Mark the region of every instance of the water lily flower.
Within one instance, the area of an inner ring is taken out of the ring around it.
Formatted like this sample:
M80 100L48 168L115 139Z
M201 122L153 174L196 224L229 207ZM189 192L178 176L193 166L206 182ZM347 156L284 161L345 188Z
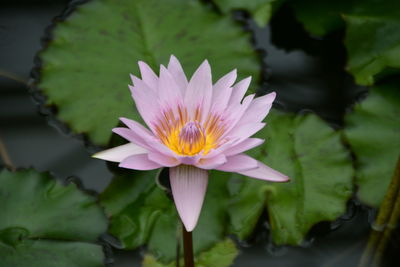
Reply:
M139 61L141 79L131 74L133 85L129 87L137 109L147 126L126 118L119 118L127 127L114 128L113 132L125 138L130 143L97 153L93 157L109 161L119 162L119 167L138 170L149 170L168 166L172 193L177 210L187 231L192 231L197 223L205 195L208 182L208 170L212 169L228 172L235 172L249 177L276 182L288 182L288 177L243 153L261 144L264 140L250 137L266 125L262 121L268 113L276 96L275 92L256 98L254 94L244 97L252 77L242 80L234 85L236 78L236 70L231 71L213 84L210 65L206 59L188 81L179 61L172 55L167 68L161 64L159 78L146 63Z

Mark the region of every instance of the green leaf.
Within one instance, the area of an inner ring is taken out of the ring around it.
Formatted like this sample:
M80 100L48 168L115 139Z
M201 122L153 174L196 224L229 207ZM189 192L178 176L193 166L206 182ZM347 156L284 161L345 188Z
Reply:
M344 16L347 26L345 42L349 58L347 68L349 72L353 74L358 84L365 85L372 85L377 75L392 68L400 68L400 1L394 0L383 1L362 1L353 12Z
M250 13L253 17L258 26L262 27L266 26L269 21L276 6L280 4L281 0L255 0L251 1L243 0L213 0L213 1L223 13L227 13L236 10L245 10Z
M208 250L203 252L196 258L195 263L196 267L224 267L231 266L238 253L236 246L233 241L229 239L225 239L225 240L216 244ZM143 265L145 267L173 267L177 265L175 261L168 264L159 263L154 256L150 254L146 254L144 258ZM180 264L183 265L183 263Z
M397 160L400 155L400 79L397 78L371 89L368 97L363 101L355 106L354 111L346 116L346 125L345 135L351 147L355 154L357 162L356 181L358 188L358 198L365 204L375 207L379 207L383 199L393 175Z
M259 133L259 137L267 139L267 143L252 152L253 156L291 177L291 183L279 184L246 178L240 175L214 171L210 173L209 184L199 223L194 232L195 251L196 255L208 249L230 233L234 233L241 239L245 239L252 233L263 210L267 207L270 219L273 240L278 244L300 244L311 227L318 222L335 219L345 212L346 204L352 193L353 168L348 152L341 143L340 134L332 129L314 115L296 116L272 112L268 119L268 126ZM132 249L147 243L151 254L164 263L168 263L175 259L176 240L179 233L178 220L173 202L153 183L155 172L132 172L132 177L118 177L102 195L102 202L111 217L111 233L120 239L125 249ZM121 194L114 188L122 188Z
M338 0L334 1L328 0L321 0L317 1L309 0L304 0L298 1L294 0L292 1L288 1L288 3L293 10L296 17L303 25L306 30L312 34L318 36L323 36L344 26L343 18L341 18L341 14L346 13L352 10L354 4L354 0Z
M0 174L0 252L1 266L8 267L16 266L23 267L92 267L104 265L104 256L101 245L94 243L99 239L100 235L106 232L107 222L105 215L96 203L96 199L79 191L74 184L63 186L48 174L37 172L33 170L25 170L14 172L3 170Z
M175 259L177 238L180 234L180 228L179 221L173 201L167 197L166 193L156 186L154 179L157 172L140 172L128 172L129 174L115 177L111 184L100 197L102 205L104 206L108 215L111 216L111 226L109 232L121 240L122 246L126 249L134 249L142 245L147 244L150 251L158 260L167 263ZM216 172L211 172L209 180L209 184L202 212L197 227L193 233L194 245L194 252L197 254L208 249L223 238L226 234L227 214L225 211L226 203L228 200L228 191L226 185L229 174L225 174Z
M257 54L251 46L249 33L243 31L241 26L228 17L217 14L211 7L203 5L198 1L176 0L165 1L151 0L126 0L122 1L98 0L81 5L64 21L57 23L52 34L53 38L39 56L42 61L40 80L36 86L47 96L47 104L57 106L57 117L63 122L69 125L74 133L85 133L94 144L107 145L111 135L111 129L118 124L118 118L123 116L137 120L141 120L135 108L127 85L130 84L129 72L139 76L137 62L142 59L156 69L160 63L167 64L171 54L175 54L180 60L189 78L205 58L209 60L213 70L214 81L232 69L238 68L241 78L251 75L255 81L259 81L260 63Z
M267 126L257 136L266 139L266 143L259 150L254 150L252 154L261 161L289 176L292 181L283 184L271 183L249 179L235 178L235 185L230 187L233 201L228 210L232 219L232 231L241 238L247 237L251 232L265 205L268 210L273 241L277 244L299 245L312 226L321 221L333 221L346 211L346 203L352 195L352 180L353 172L351 160L348 152L341 143L340 134L334 131L315 115L297 116L272 112L267 119Z
M344 20L346 25L346 36L344 41L348 54L347 70L354 76L357 83L361 85L372 85L377 76L383 76L387 73L397 72L400 67L400 31L398 30L400 26L400 1L394 0L366 0L362 1L346 0L339 0L335 1L325 0L315 1L309 0L293 1L287 3L292 7L297 18L312 35L323 36L344 26Z

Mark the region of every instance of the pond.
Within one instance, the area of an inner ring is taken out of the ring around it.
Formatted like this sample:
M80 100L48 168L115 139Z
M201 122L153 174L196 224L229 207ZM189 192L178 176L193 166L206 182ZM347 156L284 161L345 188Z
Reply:
M378 89L369 87L361 74L349 67L349 49L342 41L347 38L346 29L342 24L334 26L321 20L318 25L331 25L326 29L322 30L309 21L309 13L290 1L275 6L272 18L265 27L261 27L251 19L249 13L235 10L231 13L218 13L221 1L200 1L200 5L204 5L210 14L214 12L220 15L211 15L203 20L209 21L208 28L216 29L227 26L217 19L222 15L227 20L232 16L236 30L227 27L226 38L237 38L239 45L246 46L240 54L235 46L228 45L222 56L210 53L210 62L213 69L213 58L222 69L233 63L243 64L243 72L241 75L241 66L237 66L238 76L253 73L256 77L252 84L256 87L258 96L274 91L278 93L267 125L271 130L261 133L272 143L267 145L269 151L251 155L255 157L264 157L275 168L282 172L292 172L292 167L285 168L283 159L298 161L307 169L300 171L294 167L295 179L301 179L302 193L293 193L295 189L282 187L265 187L260 203L265 202L266 208L262 205L258 208L258 204L247 190L257 190L262 184L248 184L237 176L219 176L212 171L210 178L222 179L223 182L210 182L211 185L222 186L226 195L231 194L229 201L219 197L216 189L210 191L206 197L203 213L206 218L200 219L198 232L194 232L194 245L200 244L199 252L208 251L210 245L219 242L234 242L240 251L232 266L360 266L360 259L365 251L378 211L376 203L380 203L390 181L381 170L373 170L386 186L379 186L379 182L368 183L358 182L359 174L355 172L368 161L358 155L358 148L353 149L352 144L341 130L349 126L357 127L359 117L346 117L354 111L353 107L355 103L363 101L382 88L382 93L368 107L382 104L383 99L388 101L388 106L379 110L394 112L382 118L376 116L367 121L380 121L376 125L385 125L390 133L377 139L393 140L391 145L379 140L376 147L388 150L392 159L399 155L400 141L398 118L400 107L398 66L387 64L385 70L370 75L377 80L375 84ZM108 133L97 129L98 125L104 124L116 126L115 120L107 117L110 110L99 111L99 119L92 120L88 114L92 109L96 114L96 103L88 100L92 98L92 94L76 90L80 94L76 101L88 104L79 115L65 112L63 93L57 94L75 82L84 78L93 79L92 73L86 74L84 54L82 58L82 65L73 63L82 56L78 50L76 57L62 55L57 58L64 39L70 37L78 42L93 41L115 33L103 32L100 37L90 31L97 26L95 21L88 22L87 35L81 39L68 32L69 23L65 32L57 32L56 37L57 42L52 43L54 32L44 32L54 17L65 12L65 1L34 0L36 1L14 1L0 6L0 140L12 163L17 169L33 168L40 172L50 171L51 175L67 184L75 183L92 195L100 194L100 201L105 207L105 212L114 219L110 222L104 222L104 226L94 225L92 229L110 226L109 233L95 239L81 240L90 244L102 245L106 259L105 265L120 267L140 266L144 255L158 257L168 262L174 260L171 253L176 250L176 241L161 240L171 232L171 222L178 217L170 216L173 206L166 205L167 197L154 193L158 189L153 182L157 173L149 172L151 183L143 182L133 185L127 177L129 173L120 170L117 165L103 162L89 157L102 148L123 144L123 139L111 135L111 126ZM396 221L391 232L379 266L396 266L400 264L396 253L399 249L399 232ZM109 46L106 41L99 46L104 45L115 55L110 57L126 65L127 60L120 55L117 48L120 42L131 42L130 37L121 37L126 26L116 26L122 29L115 32L121 39ZM343 179L333 183L318 183L317 175L330 179L327 169L331 162L340 162L333 173L343 175ZM143 213L137 221L146 220L139 230L124 223L124 217L139 210ZM179 32L172 38L188 38L196 44L208 47L209 39L202 40L197 33ZM222 206L213 209L212 201L227 201L232 209L246 211L242 217L233 215ZM153 49L176 49L168 37L162 37L164 48L150 34L148 42L154 42ZM201 62L196 58L185 62L184 55L194 54L190 47L184 46L178 58L185 64L198 66ZM148 227L153 228L150 216L156 216L157 220L165 220L165 228L153 226L160 234L156 236ZM7 220L0 219L0 240L9 246L12 242L2 238L9 234L11 228L1 229ZM281 196L290 191L298 198L298 206L291 211L284 205L297 199ZM115 193L127 194L129 190L138 198L132 203L120 196L113 199ZM132 108L132 103L126 103L122 101L108 106L125 112L125 108ZM66 78L52 71L61 65L59 59L65 59ZM166 59L164 52L154 52L152 64ZM128 73L120 73L120 69L111 67L110 72L115 77L128 77ZM39 60L34 58L43 46L48 48L50 56L41 54ZM47 239L18 232L18 238L23 239L26 235L32 240ZM373 137L381 133L371 128L376 124L368 125L360 131L368 129ZM152 207L158 204L165 215L154 215ZM292 214L298 226L291 228L286 226ZM102 55L101 48L93 47L88 49L100 58ZM143 10L134 15L151 14L152 10L144 4ZM121 12L121 18L130 19L123 9L116 6L114 12ZM83 121L90 125L94 131L79 129ZM318 188L320 195L328 195L327 200L309 192ZM238 30L248 33L251 40L248 44ZM169 186L169 182L165 182L165 170L159 179L159 183ZM219 60L235 52L238 59ZM116 94L102 98L123 99L125 95ZM363 116L370 111L363 106L357 116ZM0 188L0 196L10 200L5 189ZM282 205L288 209L284 213L273 212ZM295 217L313 212L313 219ZM59 84L62 89L54 94L52 84ZM202 259L207 263L214 260L212 253ZM203 25L193 25L194 31L204 30ZM287 154L293 147L298 150L290 158ZM3 153L0 165L9 165ZM159 24L157 20L148 22L149 28ZM160 26L161 31L176 33L168 28ZM67 124L62 118L72 118L73 124ZM70 201L71 208L84 204ZM40 258L40 250L33 256L19 256L24 257ZM19 215L24 220L33 222L37 220ZM202 11L195 11L192 16L202 16ZM281 154L283 158L273 159L271 155ZM56 212L52 220L64 217ZM168 266L154 263L149 263L145 266ZM53 105L45 105L49 95ZM68 68L72 65L73 75L68 75ZM141 210L141 206L151 210L147 218L147 211ZM139 181L143 175L133 171ZM179 0L171 0L172 5L179 5ZM87 210L94 218L97 211ZM77 254L67 254L74 256L85 251L83 246ZM201 57L202 48L197 48L200 53L194 57ZM85 12L91 13L90 8L79 15L84 17ZM89 64L96 64L97 59L91 59ZM147 28L133 23L131 28L140 27ZM211 38L217 38L218 34L210 33ZM272 144L277 143L285 143L286 147ZM339 206L337 211L332 211L332 206ZM115 19L117 25L126 23ZM396 30L400 36L400 22ZM368 181L371 175L363 173ZM218 75L222 76L222 70L217 69ZM165 244L172 247L159 249ZM42 80L43 73L49 70L50 75L45 74ZM40 86L45 87L47 92L40 90ZM136 248L127 251L119 248ZM255 51L247 51L247 45ZM176 27L186 29L184 24ZM79 24L82 17L76 16ZM194 71L194 66L189 66L190 71ZM56 224L52 221L49 230ZM0 255L5 255L0 246ZM327 30L326 34L315 34ZM258 74L261 82L257 85ZM352 14L347 9L344 14ZM320 155L328 155L326 160ZM237 220L237 224L227 222ZM336 12L335 7L327 6ZM119 214L116 220L115 209ZM309 1L304 1L305 8ZM46 36L41 45L40 40ZM154 204L152 198L158 199ZM311 167L320 163L319 167ZM323 142L330 140L328 144ZM221 45L219 51L223 50Z

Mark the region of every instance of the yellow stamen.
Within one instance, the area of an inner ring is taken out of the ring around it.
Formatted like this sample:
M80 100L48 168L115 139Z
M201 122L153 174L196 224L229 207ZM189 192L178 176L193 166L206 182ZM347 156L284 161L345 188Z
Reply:
M224 134L225 126L220 116L215 114L209 114L204 122L201 124L201 112L200 108L196 109L191 120L189 119L189 115L186 109L179 104L175 112L171 109L168 109L161 113L154 127L156 133L162 142L177 154L187 156L192 156L201 153L204 155L208 153L211 149L215 149L220 145L222 141L220 137Z

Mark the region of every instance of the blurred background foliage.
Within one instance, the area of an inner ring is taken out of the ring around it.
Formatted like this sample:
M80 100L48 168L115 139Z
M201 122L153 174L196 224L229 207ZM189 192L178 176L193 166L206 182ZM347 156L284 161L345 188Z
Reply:
M173 54L180 59L188 77L204 58L210 59L214 80L236 67L240 78L253 76L251 91L260 95L273 91L279 94L274 109L267 119L267 127L257 135L267 140L262 146L251 151L252 155L291 177L291 183L277 184L247 179L235 174L212 172L203 210L194 237L197 266L241 266L252 263L256 266L322 266L353 266L359 262L376 211L395 214L398 187L392 181L400 178L394 175L400 152L400 78L398 74L400 58L400 2L395 0L338 1L284 0L164 0L107 0L71 1L63 11L63 1L31 1L11 1L0 8L0 110L1 136L16 167L34 167L40 171L51 170L60 178L78 173L85 187L96 190L95 197L81 192L78 179L68 180L64 187L48 175L31 170L3 171L0 176L0 208L7 212L0 219L0 260L7 266L100 266L114 262L116 266L131 266L133 262L142 261L144 266L175 266L177 244L178 220L173 203L155 182L165 184L165 172L136 172L117 169L115 164L105 164L89 158L93 151L125 142L111 133L121 116L140 119L128 92L129 72L138 75L137 60L148 62L155 70ZM39 106L40 113L66 137L51 130L32 108L27 93L28 72L32 68L29 91ZM383 255L388 255L398 247L398 234L390 231L391 240L378 234L381 246L388 246ZM399 259L384 256L380 266L394 266ZM390 217L374 224L382 233ZM139 248L145 251L144 259L131 251ZM49 28L43 33L44 26L58 13ZM392 197L385 197L388 187L394 192ZM376 257L381 259L383 251L377 250ZM108 219L108 232L104 213Z

